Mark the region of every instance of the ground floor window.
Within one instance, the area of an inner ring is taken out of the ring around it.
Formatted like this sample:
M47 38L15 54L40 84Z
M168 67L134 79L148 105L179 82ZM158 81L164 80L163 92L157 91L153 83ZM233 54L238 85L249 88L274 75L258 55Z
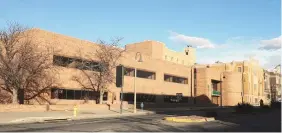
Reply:
M184 97L182 93L177 93L174 95L164 95L148 94L142 94L138 93L137 95L136 93L136 98L137 102L143 102L152 103L156 103L156 99L157 97L161 97L165 103L188 103L188 97ZM134 93L123 93L123 101L125 101L130 102L128 103L134 102Z
M66 89L56 88L52 88L51 91L51 99L58 99L75 100L99 100L100 93L98 92L100 91L83 90ZM107 92L105 92L103 96L103 99L104 101L107 100Z
M188 101L188 97L184 97L183 98L182 93L178 93L175 95L165 95L163 96L164 102L169 103L187 103Z
M152 103L156 102L156 95L150 94L142 94L138 93L137 95L136 93L136 101L139 102L154 102ZM134 93L123 93L123 99L124 101L133 102L134 100Z

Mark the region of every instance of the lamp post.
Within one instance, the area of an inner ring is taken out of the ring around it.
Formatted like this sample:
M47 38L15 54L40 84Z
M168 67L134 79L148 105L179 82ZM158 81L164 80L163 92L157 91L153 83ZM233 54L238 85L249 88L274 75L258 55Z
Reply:
M222 74L224 73L223 71L220 75L220 106L222 109L222 85L223 79L226 77ZM223 76L222 77L222 75L223 75Z
M137 70L135 66L134 73L134 113L136 113L136 84ZM143 62L141 53L139 52L137 52L135 56L135 61L139 62ZM138 57L139 54L139 59Z

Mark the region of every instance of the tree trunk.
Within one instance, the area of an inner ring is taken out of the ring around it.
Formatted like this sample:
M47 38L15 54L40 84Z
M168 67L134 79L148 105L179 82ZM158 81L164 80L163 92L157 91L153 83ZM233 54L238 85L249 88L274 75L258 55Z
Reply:
M102 104L103 100L103 96L104 92L102 91L100 91L100 95L99 99L100 97L99 104Z
M17 89L13 89L12 102L14 104L18 104L18 90Z

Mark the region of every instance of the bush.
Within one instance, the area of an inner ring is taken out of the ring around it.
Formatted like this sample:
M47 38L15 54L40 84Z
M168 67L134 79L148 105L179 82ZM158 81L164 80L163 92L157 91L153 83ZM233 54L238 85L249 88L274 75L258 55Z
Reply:
M249 113L253 112L254 108L251 104L247 103L240 103L242 104L238 103L236 107L235 105L235 111L238 113Z
M276 102L272 101L271 104L271 108L281 109L281 102Z
M215 111L210 111L206 112L206 117L217 117L217 112Z
M260 107L263 109L270 109L270 106L268 105L264 105Z

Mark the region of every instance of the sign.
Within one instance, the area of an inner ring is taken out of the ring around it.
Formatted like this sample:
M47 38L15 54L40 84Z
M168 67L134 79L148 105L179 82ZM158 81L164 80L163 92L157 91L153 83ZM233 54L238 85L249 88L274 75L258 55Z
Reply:
M183 93L176 93L176 97L177 101L180 101L181 100L183 95L181 94Z

